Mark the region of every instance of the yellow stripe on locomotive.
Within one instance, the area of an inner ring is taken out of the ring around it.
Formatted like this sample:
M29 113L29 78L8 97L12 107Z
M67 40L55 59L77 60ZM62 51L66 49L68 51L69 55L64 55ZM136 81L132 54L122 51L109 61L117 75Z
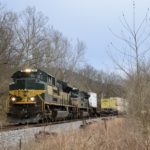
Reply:
M9 91L10 99L13 103L18 104L23 104L28 103L35 102L35 97L44 93L45 93L45 90L22 90L18 89L20 90L11 90Z

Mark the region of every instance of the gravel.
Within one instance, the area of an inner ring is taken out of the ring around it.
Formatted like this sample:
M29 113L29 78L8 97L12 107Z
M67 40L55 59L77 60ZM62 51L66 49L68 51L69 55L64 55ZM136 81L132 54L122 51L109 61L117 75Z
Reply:
M21 145L22 144L28 143L28 141L33 140L35 140L35 136L41 132L54 133L64 132L69 130L78 129L82 124L83 126L83 121L77 121L75 122L67 123L52 125L40 127L35 127L29 128L27 127L23 129L8 131L4 131L0 132L0 150L16 150L16 148L20 149L19 148ZM92 122L99 121L102 119L100 118L96 118L98 119L94 119L86 120L86 122Z

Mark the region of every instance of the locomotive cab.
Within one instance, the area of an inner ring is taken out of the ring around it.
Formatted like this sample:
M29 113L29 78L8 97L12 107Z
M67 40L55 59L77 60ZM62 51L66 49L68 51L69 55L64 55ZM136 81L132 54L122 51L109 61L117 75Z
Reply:
M42 101L42 99L44 99L45 86L44 82L46 81L46 77L42 71L35 69L26 69L24 70L18 71L16 72L12 75L13 83L12 82L9 86L9 104L8 117L10 117L12 121L13 120L28 120L28 121L32 118L34 118L35 121L38 113L42 111L41 105Z

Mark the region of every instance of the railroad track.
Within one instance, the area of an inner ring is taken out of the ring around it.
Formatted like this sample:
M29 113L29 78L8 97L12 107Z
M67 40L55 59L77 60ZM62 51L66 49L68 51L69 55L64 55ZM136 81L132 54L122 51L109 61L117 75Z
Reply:
M88 121L94 119L100 118L102 120L108 120L113 118L117 116L108 116L106 117L97 117L89 118L79 119L69 120L57 121L53 122L49 122L34 124L26 124L24 125L12 124L5 126L1 126L0 128L0 132L5 132L15 130L19 130L28 128L41 127L53 125L60 124L75 122L79 121L83 121L83 123L87 121L88 119Z

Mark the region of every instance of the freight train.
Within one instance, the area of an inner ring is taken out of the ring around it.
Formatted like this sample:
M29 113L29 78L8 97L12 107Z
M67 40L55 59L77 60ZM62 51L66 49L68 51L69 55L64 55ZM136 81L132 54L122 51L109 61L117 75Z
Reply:
M87 117L96 115L97 101L97 96L95 93L82 91L69 85L66 82L58 80L51 75L41 70L37 69L25 69L15 72L12 76L13 82L9 86L9 100L7 116L9 122L26 123L37 123L43 121L53 121L61 119L70 119Z
M23 69L25 70L20 70L14 73L12 77L13 82L9 86L9 100L7 116L9 122L21 123L35 123L49 121L53 121L65 119L70 119L90 117L104 115L115 114L116 109L112 109L106 100L101 100L99 104L97 101L97 94L92 92L88 92L82 91L77 88L73 87L64 81L58 80L53 76L39 69ZM102 111L99 110L102 105ZM108 102L112 102L111 100Z

